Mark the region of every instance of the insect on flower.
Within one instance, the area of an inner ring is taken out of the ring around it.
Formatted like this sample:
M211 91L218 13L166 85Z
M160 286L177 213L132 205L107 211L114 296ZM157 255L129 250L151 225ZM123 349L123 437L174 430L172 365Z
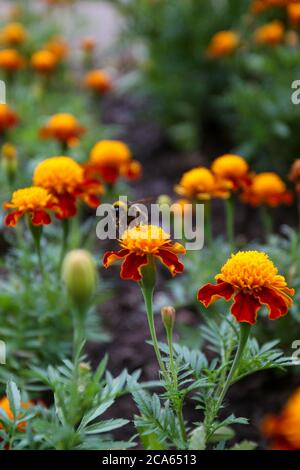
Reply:
M246 251L235 254L228 260L222 268L220 273L215 277L217 284L206 284L198 291L198 299L206 307L219 298L225 299L226 301L233 300L233 304L231 308L231 312L238 322L245 322L251 324L255 324L257 319L257 314L262 305L268 308L270 320L275 320L286 314L293 301L294 289L289 288L284 277L278 274L278 270L265 253L256 251Z
M146 265L153 264L156 259L163 263L169 270L173 276L184 271L184 266L178 259L178 254L185 254L185 249L180 243L172 243L169 235L162 228L152 225L138 225L125 231L119 241L121 248L119 251L112 251L105 254L103 260L104 267L107 268L116 261L122 260L121 271L120 275L122 279L137 281L141 281L143 276L141 270Z

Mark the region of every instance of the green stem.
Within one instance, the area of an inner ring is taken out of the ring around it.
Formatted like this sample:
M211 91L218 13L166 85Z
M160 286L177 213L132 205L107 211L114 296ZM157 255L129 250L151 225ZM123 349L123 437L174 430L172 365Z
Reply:
M265 234L266 239L269 239L273 232L273 220L272 215L270 211L270 208L265 205L264 204L261 208L261 218L263 223Z
M212 248L213 239L212 232L212 228L211 205L211 201L206 201L204 205L205 217L204 223L204 227L205 239L209 248Z
M231 196L231 197L225 200L226 225L227 240L230 246L231 251L235 251L234 227L234 209L235 209L233 196Z
M63 219L62 222L62 228L63 232L62 237L61 251L59 265L59 269L60 269L65 255L68 247L68 241L70 229L70 220L68 219Z

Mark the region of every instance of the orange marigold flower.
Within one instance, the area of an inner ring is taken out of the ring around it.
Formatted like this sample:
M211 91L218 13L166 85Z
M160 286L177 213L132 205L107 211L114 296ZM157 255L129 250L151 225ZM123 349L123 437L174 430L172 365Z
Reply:
M23 25L21 23L13 22L15 23L10 23L3 28L0 33L0 41L5 44L9 46L16 46L24 43L27 38L27 32Z
M272 449L277 450L300 450L300 387L295 392L289 399L279 416L273 415L266 416L262 424L262 432L264 436L272 441Z
M85 87L93 91L95 91L102 94L107 92L111 90L112 88L112 82L110 77L102 70L98 69L96 70L92 70L87 73L84 78L84 83Z
M7 397L6 396L1 399L0 400L0 409L4 411L6 414L9 420L13 421L13 413L10 407L9 401ZM25 429L27 424L25 420L24 422L20 422L18 425L18 430L22 433ZM21 402L21 406L23 409L27 409L31 407L32 406L32 402L28 401L30 402ZM0 422L0 429L2 429L2 425ZM21 412L20 417L22 417L22 413Z
M264 305L269 309L269 319L274 320L286 314L289 308L292 304L292 297L294 294L294 289L288 288L285 278L278 274L278 270L265 253L256 251L245 251L232 255L222 268L221 273L215 276L217 285L207 284L200 289L198 293L198 300L207 307L213 302L219 298L224 298L226 301L233 300L231 312L238 322L244 322L252 325L256 323L258 310Z
M300 158L295 160L290 170L289 175L289 179L295 184L295 188L297 192L300 192Z
M208 169L204 167L197 167L184 173L179 183L175 188L175 190L179 195L192 200L198 200L202 201L209 200L212 198L228 198L230 195L230 191L232 188L232 184L228 181L221 179L215 175Z
M90 52L94 50L96 45L96 44L95 40L91 37L86 37L82 39L81 44L81 48L85 51Z
M257 44L261 44L276 45L282 42L284 38L284 25L279 21L275 20L262 26L256 29L254 36L255 41Z
M231 31L220 31L214 35L207 49L208 55L213 58L217 58L225 56L230 55L236 50L240 42L239 37L235 32Z
M61 114L56 114L51 117L45 127L40 130L40 136L43 138L53 138L59 141L64 144L68 145L73 142L74 138L78 139L81 135L85 133L85 128L80 125L77 120L72 114L64 113L59 113Z
M57 58L53 52L46 50L41 50L34 53L31 58L31 64L32 66L38 73L47 75L52 73L54 70L57 64Z
M290 22L294 25L299 25L300 23L300 4L298 3L294 3L289 5L288 5L287 9Z
M286 189L286 185L282 180L276 173L270 172L265 172L253 176L251 184L244 192L241 196L242 201L250 204L254 206L265 204L270 206L275 207L281 204L289 204L293 201L293 196L291 192Z
M9 72L10 72L16 71L22 68L25 64L25 62L23 58L16 49L4 49L0 51L0 68L1 68Z
M235 190L245 186L249 185L251 181L249 174L249 166L245 159L240 156L231 154L226 154L215 159L212 164L211 169L214 174L223 179L228 180L232 183L234 191Z
M45 44L44 49L49 51L53 53L55 56L57 60L57 62L61 62L64 58L68 56L69 50L69 46L62 38L58 37L54 37L49 41Z
M134 180L141 176L141 167L140 163L132 159L132 155L128 146L123 142L115 140L103 140L95 144L91 151L89 161L86 166L87 173L98 175L108 184L115 184L117 180L121 176L129 180Z
M18 115L6 104L0 104L0 133L2 133L7 130L13 127L18 123L19 119Z
M86 178L82 167L70 157L64 156L56 156L43 161L35 168L33 179L35 185L43 187L51 193L57 200L57 211L56 218L63 219L69 218L75 215L77 211L76 202L78 198L82 200L91 207L97 207L100 203L99 196L103 194L103 186L97 181Z
M31 221L33 225L47 225L51 223L51 218L46 210L55 210L56 206L56 202L52 195L45 189L40 187L29 187L15 191L12 196L11 202L4 203L4 209L14 209L5 218L5 224L8 226L14 227L22 216L28 213L31 217Z
M121 267L121 271L120 275L122 279L137 281L142 281L142 267L147 265L157 259L165 265L173 276L184 271L184 267L178 258L178 254L185 254L185 249L180 243L172 243L169 235L160 227L152 225L140 225L128 229L123 234L119 242L121 246L121 250L117 251L108 252L104 255L103 262L105 268L107 268L116 261L123 260Z

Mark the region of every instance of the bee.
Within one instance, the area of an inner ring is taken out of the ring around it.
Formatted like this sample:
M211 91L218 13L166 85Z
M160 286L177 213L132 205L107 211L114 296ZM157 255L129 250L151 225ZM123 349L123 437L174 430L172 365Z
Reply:
M132 202L128 201L127 203L121 200L116 201L113 205L114 212L116 225L120 230L120 227L128 227L129 225L133 225L134 221L136 221L136 225L140 225L148 222L148 213L145 207L144 203L152 199L143 199Z

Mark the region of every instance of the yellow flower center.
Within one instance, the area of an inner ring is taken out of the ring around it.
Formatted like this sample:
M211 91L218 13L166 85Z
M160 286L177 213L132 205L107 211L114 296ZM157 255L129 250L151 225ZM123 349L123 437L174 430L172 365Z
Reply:
M128 164L132 158L131 153L127 145L120 141L104 140L97 143L93 148L90 155L90 162L100 166L104 166L121 167Z
M211 167L213 172L217 175L221 177L228 178L238 178L244 176L248 173L249 167L246 161L242 157L235 155L227 154L215 159Z
M15 208L21 211L36 210L42 209L46 207L49 203L51 201L52 197L46 189L39 187L28 187L30 188L19 189L13 193L12 198L11 205Z
M232 255L222 268L221 273L216 276L216 280L220 280L229 283L237 288L251 290L269 286L272 287L281 288L286 286L286 282L284 277L278 274L278 270L265 253L256 251L245 251Z
M83 170L79 164L75 162L71 157L59 156L47 159L40 163L36 168L34 173L33 180L35 185L43 187L56 194L69 193L73 193L76 188L83 182L84 178Z
M163 245L170 241L170 235L165 232L162 228L154 225L139 225L134 227L127 229L123 234L120 240L122 247L136 253L147 253L149 254L154 253Z
M286 185L277 174L270 172L267 172L256 175L253 179L251 189L254 194L260 197L268 196L276 194L283 194L286 190Z

